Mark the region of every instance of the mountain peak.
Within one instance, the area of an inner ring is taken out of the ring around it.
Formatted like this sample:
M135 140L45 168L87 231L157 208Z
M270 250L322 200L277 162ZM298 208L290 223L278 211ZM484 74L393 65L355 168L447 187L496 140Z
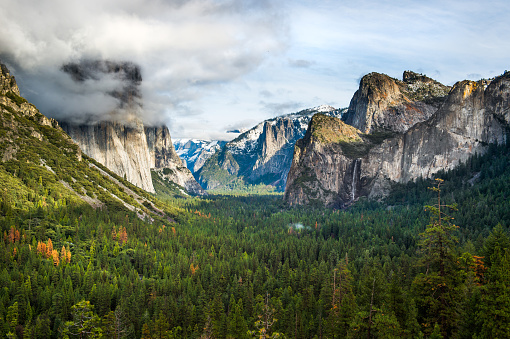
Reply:
M329 112L335 110L335 108L329 105L327 105L323 104L323 105L318 106L311 109L312 110L316 110L318 112Z
M404 71L403 81L392 78L387 75L375 72L367 74L361 79L359 88L353 96L347 112L342 119L347 123L359 129L365 133L371 133L377 131L388 131L402 133L406 131L417 123L428 119L437 109L444 100L450 89L436 81L425 76L411 71Z
M295 143L305 135L310 121L312 117L321 116L340 116L344 110L327 105L322 105L293 113L287 114L263 121L225 145L221 150L208 159L198 173L201 184L209 189L234 187L241 181L246 184L268 184L280 189L285 187L288 171L290 167ZM353 128L342 123L349 128Z

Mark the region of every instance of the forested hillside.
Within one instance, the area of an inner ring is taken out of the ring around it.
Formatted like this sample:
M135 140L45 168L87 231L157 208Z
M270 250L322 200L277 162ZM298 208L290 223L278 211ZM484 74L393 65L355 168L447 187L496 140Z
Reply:
M507 187L510 177L508 149L501 145L455 171L443 174L442 204L458 203L458 210L450 213L457 228L452 227L444 217L441 225L423 206L436 204L437 193L426 189L436 183L422 181L399 188L386 204L363 201L346 211L319 209L287 209L280 197L222 196L205 199L171 200L182 212L177 223L157 221L146 223L131 212L115 212L82 206L50 204L38 206L25 203L26 212L16 209L6 199L2 198L1 289L1 334L27 338L68 337L147 338L248 338L248 330L267 337L327 338L358 337L390 338L397 337L472 337L491 338L508 336L510 245L507 230L510 210Z

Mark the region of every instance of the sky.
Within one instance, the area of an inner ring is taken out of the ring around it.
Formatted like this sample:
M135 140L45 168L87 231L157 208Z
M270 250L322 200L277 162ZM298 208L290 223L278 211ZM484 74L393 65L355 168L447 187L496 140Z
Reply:
M36 105L44 115L65 120L79 119L89 115L96 119L107 118L118 104L109 94L123 85L122 81L108 76L102 76L78 83L62 70L62 65L90 60L105 60L134 63L141 68L142 109L137 113L146 124L167 124L173 138L232 139L237 135L225 131L241 128L249 128L268 118L326 104L339 108L347 107L363 75L376 71L400 79L405 69L425 74L447 85L466 79L475 80L497 76L510 68L510 19L510 1L464 1L432 0L428 1L372 0L353 1L303 0L79 0L0 0L0 60L7 65L15 76L23 96Z

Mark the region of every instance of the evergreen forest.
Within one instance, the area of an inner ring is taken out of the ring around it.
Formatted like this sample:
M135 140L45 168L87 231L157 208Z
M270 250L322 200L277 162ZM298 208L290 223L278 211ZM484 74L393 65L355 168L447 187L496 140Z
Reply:
M2 165L0 174L4 183L0 195L0 220L2 239L0 245L0 336L13 338L510 338L510 330L510 146L492 144L485 155L476 155L452 171L439 173L436 178L394 186L393 193L383 201L360 200L348 210L333 210L316 207L289 208L279 195L224 194L198 198L178 198L164 193L152 198L173 217L145 219L113 202L104 208L93 208L79 199L67 197L50 186L42 170L36 174ZM16 194L13 172L26 191Z

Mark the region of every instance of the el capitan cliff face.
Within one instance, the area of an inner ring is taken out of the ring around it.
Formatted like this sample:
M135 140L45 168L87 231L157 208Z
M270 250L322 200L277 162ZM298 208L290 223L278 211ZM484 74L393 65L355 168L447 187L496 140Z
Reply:
M506 142L507 131L510 121L510 72L491 81L462 81L455 84L441 106L428 120L416 123L403 133L393 135L377 133L365 134L357 130L360 139L335 141L346 137L343 129L332 129L327 126L333 126L331 121L325 124L322 120L314 117L311 122L306 136L296 144L293 161L289 174L284 198L291 204L306 204L316 201L331 207L341 208L349 205L361 196L376 197L385 195L389 190L392 182L405 182L421 177L428 178L440 170L450 169L476 152L481 153L485 151L488 143L497 142ZM388 111L377 112L383 120ZM319 138L323 134L330 134L330 139ZM347 125L335 119L336 125ZM323 132L313 134L319 129Z
M108 121L105 121L94 124L88 125L75 125L65 122L60 123L65 132L79 145L83 152L108 168L120 176L125 178L135 185L149 192L154 192L151 179L150 168L151 161L143 124L139 121L134 121L129 124Z
M107 94L116 99L118 103L118 111L105 112L105 118L97 121L97 117L91 116L90 121L77 123L73 120L60 122L62 127L80 147L83 152L133 184L149 192L155 192L152 180L151 169L169 168L172 175L168 179L181 186L191 193L201 195L206 193L195 180L189 170L183 165L172 144L169 131L166 126L145 126L139 116L143 110L141 92L139 88L142 80L140 67L128 62L98 61L83 61L85 62L63 65L62 70L70 75L73 80L79 83L89 79L101 78L107 75L117 80L122 85Z

